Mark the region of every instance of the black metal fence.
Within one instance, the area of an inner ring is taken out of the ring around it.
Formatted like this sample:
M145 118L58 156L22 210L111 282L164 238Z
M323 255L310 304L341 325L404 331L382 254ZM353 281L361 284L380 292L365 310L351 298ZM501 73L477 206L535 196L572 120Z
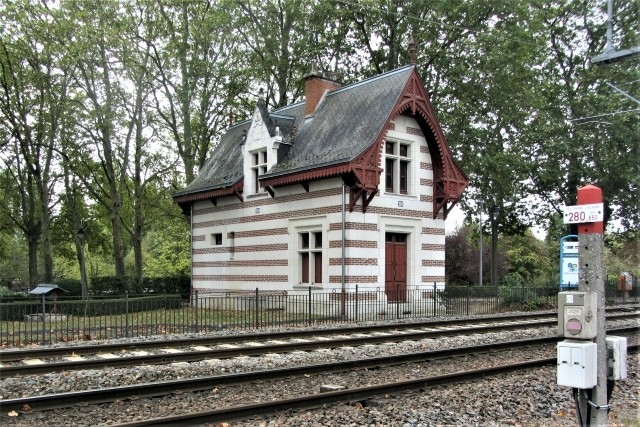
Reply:
M72 298L49 299L45 297L18 301L8 301L0 296L0 343L4 345L118 338L181 333L196 333L227 329L257 329L275 326L297 326L325 323L353 323L369 321L461 315L492 314L512 310L556 308L558 289L554 287L536 288L523 286L507 287L448 287L439 290L435 285L408 289L389 289L356 287L344 291L326 291L309 288L291 291L269 291L257 289L253 291L197 292L187 298L176 295L124 295L119 297L82 299ZM607 303L638 303L638 294L625 292L607 286Z

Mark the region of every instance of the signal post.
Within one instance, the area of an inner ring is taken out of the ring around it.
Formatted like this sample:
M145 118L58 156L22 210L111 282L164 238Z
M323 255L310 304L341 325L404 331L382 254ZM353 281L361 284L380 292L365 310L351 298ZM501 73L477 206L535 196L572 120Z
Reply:
M626 339L619 337L606 337L604 257L604 243L603 239L604 225L602 189L592 185L588 185L577 190L577 206L567 206L564 210L564 223L568 224L573 223L578 225L579 262L579 290L575 292L560 292L558 303L558 323L559 333L565 337L565 341L558 343L558 385L572 387L575 401L579 425L607 426L609 405L607 393L608 379L626 379ZM607 344L609 344L618 351L609 358ZM611 361L611 373L608 365Z

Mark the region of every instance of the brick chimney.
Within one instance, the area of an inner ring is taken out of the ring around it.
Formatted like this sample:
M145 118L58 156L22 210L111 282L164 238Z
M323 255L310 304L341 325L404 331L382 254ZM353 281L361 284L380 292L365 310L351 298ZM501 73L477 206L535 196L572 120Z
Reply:
M312 68L310 75L305 78L306 86L306 92L305 115L312 115L315 111L325 92L334 90L339 88L343 85L339 81L339 77L337 73L323 71L315 64Z

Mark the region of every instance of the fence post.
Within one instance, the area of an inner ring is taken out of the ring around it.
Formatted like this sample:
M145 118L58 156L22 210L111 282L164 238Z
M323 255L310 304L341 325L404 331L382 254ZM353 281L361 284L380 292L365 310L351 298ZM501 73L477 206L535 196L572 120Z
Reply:
M259 327L259 288L256 288L255 299L255 317L256 321L255 326L257 330Z
M468 281L467 285L466 300L466 314L468 317L469 313L470 297L470 284Z
M310 326L312 322L311 317L311 313L312 307L311 298L312 294L311 287L309 287L308 290L308 323Z
M355 301L355 305L354 310L355 318L354 320L357 324L358 320L358 303L359 305L358 298L358 284L356 284L355 287L355 297L354 295Z
M398 319L400 318L399 311L400 304L399 297L399 284L396 284L396 293L395 297L396 301L396 319Z
M45 315L46 311L45 300L45 295L43 292L42 297L42 342L44 343L46 340L46 334Z
M125 293L125 335L128 339L129 335L129 307L128 290L126 290Z
M198 333L199 331L199 303L198 290L195 290L195 332Z
M437 304L437 285L435 281L434 280L433 287L433 314L434 318L436 316Z
M0 343L4 342L3 337L3 330L2 326L3 322L4 322L2 312L3 314L2 305L3 303L2 298L2 294L0 294ZM9 322L7 322L7 336L9 336Z

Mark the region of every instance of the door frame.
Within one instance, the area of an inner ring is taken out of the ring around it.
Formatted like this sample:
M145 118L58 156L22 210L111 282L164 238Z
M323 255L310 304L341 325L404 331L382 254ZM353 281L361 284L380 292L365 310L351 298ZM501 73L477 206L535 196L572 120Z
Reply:
M388 302L395 303L403 303L407 302L407 298L409 259L409 246L410 234L390 231L385 231L384 235L385 259L385 294ZM393 272L390 271L390 266L393 268Z

